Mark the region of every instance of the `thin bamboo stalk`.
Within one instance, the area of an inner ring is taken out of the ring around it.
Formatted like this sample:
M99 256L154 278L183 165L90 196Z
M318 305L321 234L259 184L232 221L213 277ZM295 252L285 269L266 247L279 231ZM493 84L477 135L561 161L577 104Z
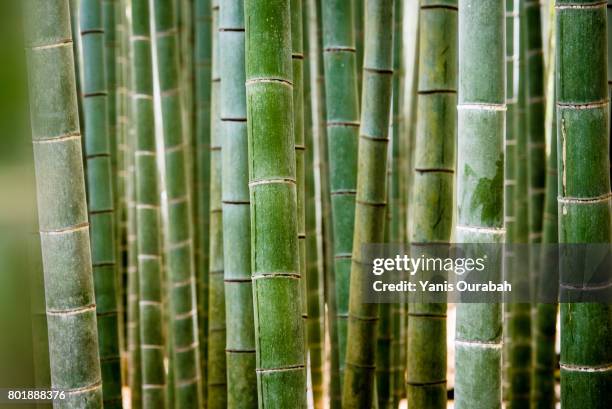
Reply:
M393 70L393 30L389 30L393 23L394 0L367 0L364 14L368 16L366 23L363 77L363 86L360 129L356 202L350 285L348 331L345 374L343 388L343 408L371 408L374 401L374 384L378 304L363 304L361 288L363 279L366 274L362 250L362 244L377 243L382 242L387 195L387 165Z
M167 257L169 304L170 310L172 370L174 389L174 404L177 409L198 407L201 403L201 385L198 337L198 330L193 253L193 236L191 226L191 202L189 192L189 179L187 175L186 146L183 129L179 75L179 50L174 2L170 0L154 0L153 4L155 45L159 85L165 170L168 214L167 239L168 252Z
M209 264L208 343L207 408L224 408L227 403L227 386L225 349L226 341L224 282L223 212L222 201L222 144L224 140L224 129L222 129L220 113L221 80L219 30L219 0L213 0L211 3L212 9L212 66L210 144L210 173Z
M503 224L504 137L506 101L505 36L505 8L503 0L459 0L459 65L458 88L458 124L457 189L458 211L456 231L456 240L460 243L502 243L505 235ZM501 306L497 304L470 304L464 303L457 306L457 325L455 341L455 408L501 408ZM489 257L489 265L501 272L501 258Z
M164 362L165 346L163 329L162 292L162 273L160 233L160 198L158 186L153 96L153 75L150 21L150 8L148 0L131 0L132 28L131 32L133 54L132 63L132 106L134 117L135 139L135 177L137 233L139 317L142 389L142 405L143 409L156 408L166 408L166 384Z
M607 78L606 2L591 2L578 5L566 0L556 0L556 63L557 67L556 86L557 110L559 243L610 243L612 239L609 143L609 108ZM561 303L561 406L568 409L579 408L604 408L612 404L612 351L609 347L612 342L612 305L599 303ZM584 286L564 276L561 264L561 282L568 286Z
M196 0L194 8L195 28L195 107L196 112L195 133L195 139L196 147L195 151L196 183L195 195L196 209L196 224L197 246L195 251L196 267L199 333L200 357L200 369L202 380L202 396L204 403L207 399L208 304L209 237L209 213L210 157L210 103L211 99L212 15L210 0Z
M115 226L110 144L108 131L107 98L104 45L104 33L102 13L102 4L100 0L81 0L79 12L79 25L83 56L83 77L82 88L85 137L85 161L87 180L89 221L91 228L92 259L96 300L96 307L100 353L100 364L102 373L104 406L110 408L121 407L121 379L117 305L115 247L114 232Z
M304 349L304 330L301 315L301 282L297 234L298 228L295 159L295 140L293 134L293 98L291 48L291 16L289 0L247 0L245 4L246 28L246 77L249 154L249 181L251 204L251 250L256 346L256 360L259 407L306 408L306 379Z
M66 392L66 399L61 403L64 408L80 408L86 403L90 408L102 408L102 383L99 359L96 314L87 213L85 185L79 126L69 7L68 0L28 0L25 4L25 17L32 135L36 173L40 235L45 278L46 309L49 338L51 381L52 387Z
M221 86L220 111L222 143L223 248L224 254L226 319L227 323L227 340L225 346L227 358L227 408L257 408L257 385L255 355L255 338L253 320L253 304L251 274L250 223L250 202L248 184L248 151L247 118L245 83L245 52L244 2L240 0L221 0L219 28L219 49L220 59L217 65L221 74Z

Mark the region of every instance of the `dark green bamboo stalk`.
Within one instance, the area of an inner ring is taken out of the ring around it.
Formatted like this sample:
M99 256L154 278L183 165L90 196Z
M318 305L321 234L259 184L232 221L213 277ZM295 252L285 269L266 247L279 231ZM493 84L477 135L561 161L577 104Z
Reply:
M293 119L295 146L296 172L297 207L299 264L299 269L301 284L301 311L305 331L307 328L308 313L307 300L306 261L305 205L305 151L306 147L304 141L304 96L303 92L304 76L304 61L302 4L303 0L291 0L290 6L291 16L292 73L293 95ZM306 333L305 339L307 343L308 338Z
M325 92L327 115L327 131L329 166L329 183L334 242L334 267L336 291L337 333L338 337L340 381L342 385L345 370L347 335L349 289L352 241L354 229L355 203L357 180L357 160L359 121L359 107L357 85L353 10L351 1L331 0L323 3L322 11L323 27L323 44L326 80L325 85Z
M307 0L306 11L308 32L309 80L311 85L312 145L315 186L317 246L319 257L320 281L319 285L323 285L323 297L326 308L324 327L328 330L330 348L327 356L329 360L329 399L331 409L340 408L341 394L339 367L339 353L337 332L336 305L336 286L333 268L333 245L331 215L331 203L328 178L326 129L325 116L326 106L325 102L322 42L322 22L321 3L316 0ZM326 339L324 332L321 342Z
M184 111L184 129L185 135L190 147L192 147L194 142L193 130L194 120L194 94L193 90L194 84L193 49L194 43L194 0L177 0L176 4L179 10L177 15L179 31L180 61L181 92L183 100L182 106ZM192 157L188 155L189 159L189 176L193 176L195 171Z
M459 66L458 89L458 164L457 191L458 209L456 239L458 243L503 243L505 233L503 226L504 181L504 137L506 102L505 37L505 8L503 0L459 0ZM501 306L497 304L458 304L455 346L455 409L501 408ZM501 277L501 258L488 259L491 268L497 268Z
M607 47L608 55L608 72L607 76L608 80L608 91L609 97L612 96L612 41L612 0L608 0L607 9L607 17L608 49ZM612 143L610 143L610 157L611 163L610 174L612 179ZM612 118L612 110L611 112L611 120Z
M363 70L364 52L364 28L365 24L364 5L366 0L349 0L353 2L353 22L355 50L356 54L357 80L357 89L358 97L361 96L362 88Z
M295 162L295 140L293 134L293 98L291 48L291 16L289 0L247 0L245 4L246 28L246 76L249 153L249 170L251 210L251 254L256 344L256 360L259 407L306 408L306 382L303 321L301 317L301 283L297 234L298 225Z
M135 139L135 180L137 232L139 315L142 391L142 405L143 409L156 408L165 408L166 401L164 357L165 351L162 314L162 274L160 232L160 214L157 170L153 94L153 75L150 31L150 10L148 0L132 0L132 23L131 38L133 54L132 63L132 106L134 117Z
M308 4L305 4L302 14L302 24L304 31L304 57L306 61L304 68L304 131L305 144L308 148L305 152L305 215L306 251L305 272L306 276L308 317L307 324L307 337L309 355L312 396L315 409L322 409L324 405L324 370L325 356L324 342L325 328L323 278L324 270L322 229L317 218L317 208L321 209L319 188L320 180L319 168L315 166L315 154L313 118L313 92L311 78L312 58L319 58L316 54L312 56L310 47L311 35L310 30L316 30L316 26L310 27Z
M223 246L224 252L225 288L225 297L227 328L227 340L225 346L227 357L227 408L257 408L257 381L255 369L255 338L253 322L253 305L251 273L250 224L250 203L248 185L248 149L246 95L244 86L245 82L245 53L244 3L240 0L221 0L219 27L219 50L220 58L217 64L213 61L213 66L218 67L221 74L221 87L220 110L222 145Z
M86 166L88 193L88 207L91 230L92 259L95 288L101 370L102 374L104 406L110 408L121 407L121 382L117 303L114 228L114 209L110 145L108 131L107 102L102 5L100 0L81 0L79 20L83 57L83 81L82 85Z
M580 7L567 0L556 0L557 128L558 145L559 239L560 243L610 243L612 239L609 146L609 106L606 79L607 69L606 2L581 2ZM612 343L612 305L598 303L561 303L561 404L564 409L609 407L612 403ZM561 266L561 282L568 286L584 286L565 277Z
M362 281L367 273L365 261L362 257L362 244L382 242L386 206L387 176L388 137L391 102L393 70L393 31L389 29L393 23L394 0L367 0L364 14L368 16L365 31L365 42L361 117L355 218L350 285L349 313L347 337L346 368L343 387L343 408L371 408L373 401L378 310L378 304L364 304L361 291Z
M457 24L457 3L441 2L437 0L421 1L419 33L419 59L416 142L415 146L413 192L414 198L411 208L413 224L410 234L410 243L442 243L450 241L452 228L455 157L456 112L453 108L457 103L457 51L456 46ZM446 304L434 304L411 303L409 312L408 349L413 357L408 359L407 394L410 407L446 408Z
M210 176L209 257L208 351L207 402L207 408L224 408L227 403L227 385L225 349L226 345L225 300L224 293L224 266L222 190L222 144L224 140L220 114L221 79L220 60L219 25L219 0L212 0L212 67L210 151ZM230 247L228 251L234 248Z
M193 246L191 226L191 210L185 146L179 77L178 41L174 3L172 0L154 0L153 4L158 73L162 115L164 154L168 213L167 240L168 279L172 348L172 368L174 380L174 401L176 409L199 407L201 400L197 313L193 256Z
M194 58L195 70L195 104L196 116L195 131L196 147L195 151L196 181L195 199L197 207L196 218L197 247L195 252L196 260L196 274L198 285L197 297L198 301L199 338L200 350L200 368L202 379L202 392L203 402L207 401L207 381L208 317L209 224L209 195L210 173L210 108L211 92L212 14L210 0L196 0L194 8L195 22L195 54Z
M515 207L514 242L524 244L529 243L530 225L529 218L530 188L529 169L530 147L529 140L530 126L529 122L530 94L528 79L528 24L526 10L526 0L518 0L517 9L519 22L518 27L518 96L516 112L518 124L515 153ZM509 388L509 407L514 408L528 407L530 395L532 342L531 333L531 304L512 302L508 316L509 366L508 376ZM522 291L528 292L532 286L530 274L531 262L532 257L528 254L523 254L519 257L515 257L511 272L514 276L515 288L520 286Z
M67 0L28 0L25 5L30 106L30 111L36 170L39 219L42 253L44 264L46 307L49 339L51 378L52 387L66 391L66 399L62 403L62 408L80 408L86 403L90 408L102 408L102 383L99 359L95 304L83 166L81 150L69 5Z

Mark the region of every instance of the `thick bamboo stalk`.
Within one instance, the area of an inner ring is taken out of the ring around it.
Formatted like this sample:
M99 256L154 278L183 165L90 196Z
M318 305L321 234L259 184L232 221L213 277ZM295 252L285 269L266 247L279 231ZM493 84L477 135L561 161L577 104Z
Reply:
M289 0L247 0L245 4L246 28L246 76L249 153L249 178L251 209L251 250L256 346L256 364L259 407L306 408L306 382L303 321L301 317L301 283L297 234L298 228L295 159L295 140L293 134L293 98L291 48L291 16Z
M196 113L195 126L195 148L196 187L195 191L196 213L196 224L197 246L195 250L198 310L200 359L200 368L202 380L202 394L203 402L207 401L207 383L208 315L208 281L209 259L209 195L210 173L210 111L211 89L212 20L210 0L196 0L194 7L195 29L195 53L194 57L195 71L195 109Z
M164 362L165 347L163 330L162 291L162 273L160 233L160 199L158 185L153 96L153 72L151 48L150 9L148 0L132 0L132 48L133 52L132 65L132 106L134 118L135 140L135 184L137 231L139 318L142 389L142 405L143 409L156 408L165 408L166 400L166 386Z
M329 161L329 186L331 197L331 207L334 243L334 268L336 292L336 318L338 339L340 382L342 383L345 371L348 317L348 307L352 241L354 229L355 202L357 181L357 160L359 121L359 110L354 32L353 10L351 1L332 0L324 2L322 9L323 37L323 46L326 78L325 85L328 153Z
M179 76L178 42L174 2L170 0L153 0L155 36L155 45L162 113L164 156L168 213L167 240L168 285L172 344L172 367L174 383L174 404L177 409L199 407L201 400L201 381L199 362L198 331L193 254L193 245L191 223L191 210L187 170L185 142L182 127L183 120L182 115Z
M102 373L104 406L110 408L121 407L121 382L116 274L114 230L115 226L110 143L108 131L107 102L102 4L100 0L80 0L79 21L83 58L83 73L82 92L83 100L85 152L88 195L88 208L91 231L92 260L94 279L100 353L100 364Z
M450 241L452 228L455 157L456 111L452 108L457 105L457 2L441 2L437 0L421 1L419 33L419 70L418 74L417 123L414 160L413 200L411 207L413 224L410 234L410 243L441 243ZM410 407L446 408L446 304L434 304L410 303L407 350L413 355L408 359L407 376L407 394Z
M251 277L250 202L248 184L248 151L247 118L245 83L245 44L244 5L242 0L221 0L219 27L219 51L220 59L217 64L213 61L213 66L218 67L221 74L221 85L220 111L222 142L222 187L223 209L223 235L225 295L227 335L225 347L227 359L227 408L257 408L257 381L255 369L255 338L253 320L253 302Z
M362 244L382 242L386 204L388 137L390 115L393 71L393 29L392 31L394 5L393 0L367 0L364 14L368 16L365 31L365 43L361 116L359 147L356 203L350 286L349 313L347 337L346 368L343 387L343 408L371 408L373 400L378 310L378 304L364 304L361 291L362 281L367 273L362 251Z
M458 122L457 191L458 209L456 239L458 243L503 243L505 233L503 226L504 133L506 104L505 33L505 8L503 0L459 0L459 66L458 89ZM501 408L501 306L497 304L464 304L458 304L455 346L455 407L459 409L470 408ZM489 266L497 268L501 278L501 258L489 259Z
M612 239L609 149L609 106L606 80L607 68L606 2L583 2L578 6L568 0L556 0L556 51L557 77L556 87L557 109L559 236L560 243L609 243ZM562 303L561 308L561 404L563 408L604 408L612 404L612 351L609 347L612 342L612 305L598 303ZM561 282L569 286L584 286L564 277L561 265ZM584 289L589 292L591 284Z
M212 11L212 74L210 130L210 175L209 260L208 347L207 358L208 369L207 380L208 387L207 394L207 408L224 408L227 403L227 387L225 350L226 338L224 284L223 212L222 203L222 168L222 144L224 139L220 116L221 75L220 64L219 23L219 0L211 1Z
M310 376L314 409L323 409L325 400L324 391L324 343L325 327L323 279L324 270L322 229L318 227L321 221L317 220L317 207L321 208L320 201L320 194L317 190L320 186L320 179L319 168L315 166L315 154L313 116L313 92L311 78L312 58L318 58L318 54L312 55L310 46L311 36L310 30L316 30L316 26L310 27L308 4L305 3L302 15L302 23L304 31L304 104L304 135L306 148L305 153L305 215L306 251L305 272L306 276L308 317L307 322L307 337L310 368Z
M51 381L53 388L66 391L66 398L62 403L62 408L79 408L86 404L92 408L102 408L102 382L99 359L96 314L87 213L85 186L81 149L69 8L68 0L28 0L25 4L25 15L32 137L36 170L39 221L45 281L46 308L49 338Z

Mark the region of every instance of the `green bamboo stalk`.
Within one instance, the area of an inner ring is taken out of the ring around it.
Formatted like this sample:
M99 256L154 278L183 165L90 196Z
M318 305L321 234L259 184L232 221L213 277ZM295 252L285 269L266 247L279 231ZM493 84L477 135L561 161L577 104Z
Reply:
M457 170L457 188L458 212L455 240L460 243L502 243L505 235L503 224L504 135L506 103L505 34L505 6L502 0L459 0L458 143ZM455 409L501 408L501 306L497 304L462 303L457 305L457 324L455 344ZM490 266L501 271L501 258L493 257L488 260Z
M304 76L304 61L302 4L303 0L291 0L290 6L291 16L292 73L293 95L293 119L295 146L297 203L297 216L298 228L297 233L299 257L299 268L301 291L301 312L304 323L304 330L306 331L308 318L306 268L305 198L305 158L304 125L304 96L303 92ZM305 341L308 342L308 336L305 332Z
M352 240L354 229L355 202L357 182L357 160L359 121L359 107L357 85L353 10L351 1L331 0L323 3L322 11L324 60L325 66L325 92L327 116L327 134L329 165L329 186L331 197L331 208L334 243L334 268L336 291L336 320L338 340L340 384L342 384L345 371L347 336L349 287L350 277Z
M183 124L179 76L178 42L174 2L170 0L154 0L153 4L155 33L155 45L161 101L165 171L168 213L167 240L168 280L172 349L172 366L174 385L174 404L177 409L199 407L201 400L201 381L199 363L198 329L193 256L193 247L191 225L191 208L187 170L185 140L182 128Z
M310 27L308 4L304 4L302 15L302 23L304 31L304 57L306 61L304 65L304 130L305 144L308 148L305 152L305 213L306 253L305 269L307 288L307 304L308 310L307 337L310 367L310 375L314 409L324 409L324 342L325 328L323 278L324 270L322 230L317 219L317 206L320 210L320 195L317 191L320 185L320 176L317 172L319 168L315 166L313 107L311 65L311 58L318 58L317 54L312 55L310 46L311 36L310 30L316 30L316 26Z
M518 95L517 89L518 81L519 45L515 40L515 34L518 34L518 0L506 0L506 70L507 74L506 89L506 103L507 107L506 120L505 147L504 202L504 226L506 230L506 243L513 243L515 236L515 226L516 222L515 213L516 163L516 137L518 130L518 117L517 113ZM510 335L510 320L512 305L511 301L504 304L503 352L502 399L507 405L510 398L510 373L511 369L510 356L510 349L512 342ZM508 275L514 268L516 255L509 247L504 253L504 270Z
M556 322L558 307L556 303L538 303L536 319L534 325L534 347L531 398L531 406L536 409L553 409L556 403L555 392L555 377L554 373L558 364L555 348L556 328ZM546 180L546 191L544 204L542 244L546 245L558 242L557 169L556 107L554 88L555 76L555 62L553 57L555 52L554 33L555 24L549 24L548 52L549 53L546 78L546 93L547 97L545 117L546 141L548 141L548 150ZM545 292L549 283L544 281L549 277L554 276L554 266L547 262L548 253L546 247L542 247L540 280L537 285L538 291L541 294ZM554 14L554 7L550 8Z
M92 408L102 408L102 383L99 359L95 301L87 213L85 185L79 126L69 7L68 0L27 0L24 11L26 31L31 123L35 157L40 235L45 278L46 309L49 339L51 380L53 388L66 391L66 397L58 408L79 408L86 404Z
M607 9L607 16L608 50L608 72L607 76L608 80L608 91L609 97L612 96L612 41L612 0L608 0ZM610 143L610 157L611 163L610 174L612 179L612 143ZM611 119L612 117L612 110L611 112Z
M526 72L527 92L528 154L527 168L528 176L529 243L541 243L543 220L542 216L544 207L546 167L545 120L544 75L544 64L541 25L540 0L526 0L524 7L526 27L526 61L527 67ZM538 258L534 257L530 261L537 263Z
M221 79L220 60L219 25L219 0L212 0L212 80L211 97L210 179L209 248L209 264L208 345L207 408L224 408L227 403L227 385L225 349L226 345L225 301L224 292L224 265L222 189L222 144L224 140L220 114ZM228 251L234 248L230 247Z
M457 103L457 50L456 46L457 24L457 2L428 0L421 2L419 33L419 59L416 138L414 160L413 200L411 206L413 226L410 232L410 243L442 243L450 241L452 228L455 156L456 113L453 108ZM446 408L446 304L411 303L409 312L408 349L412 355L408 360L407 394L409 407Z
M350 285L349 310L346 362L343 390L343 408L371 408L373 402L378 304L363 304L361 289L363 277L367 274L365 261L362 257L362 244L382 242L386 204L387 178L388 135L390 115L393 71L393 31L389 29L393 22L394 0L367 0L364 14L368 16L365 31L362 106L359 144L356 204Z
M609 146L609 106L606 79L607 69L606 2L580 2L579 6L567 0L556 0L556 50L557 78L556 87L557 109L559 220L559 243L610 243L612 239ZM612 405L612 351L609 347L612 342L612 305L598 303L561 303L561 406L568 409L579 408L603 408ZM568 286L585 284L565 280L561 265L561 281Z
M323 335L322 341L329 339L329 349L326 358L329 362L328 388L330 407L336 409L340 407L341 401L341 392L339 368L339 355L336 313L336 286L333 268L333 244L331 220L331 203L328 178L326 128L325 115L326 107L325 100L322 43L322 22L321 3L317 0L307 0L306 7L306 14L308 22L308 44L310 84L311 91L312 119L312 147L315 184L317 251L319 255L319 269L323 276L318 284L323 285L323 297L327 313L325 317L324 328L328 330Z
M530 223L529 219L530 193L530 180L529 169L530 149L529 136L530 132L529 113L531 99L528 78L528 25L526 9L526 0L518 0L517 9L519 22L518 27L518 96L516 113L518 124L518 129L516 137L515 160L514 168L516 173L515 200L515 207L514 242L525 244L530 240ZM508 318L509 356L509 370L508 374L509 388L509 407L514 408L528 407L530 396L532 340L531 335L531 304L511 302ZM522 291L529 291L532 286L531 279L529 275L532 257L527 253L515 258L512 272L517 288L520 284Z
M153 74L150 33L150 9L148 0L132 0L132 25L131 36L133 53L132 66L132 107L134 115L135 141L135 179L136 202L138 271L139 319L142 389L142 405L143 409L156 408L165 408L166 401L164 357L165 351L162 312L162 269L161 258L159 194L157 172L153 94Z
M77 94L79 97L77 102L79 119L81 126L84 127L82 99L82 77L81 62L82 56L81 38L79 28L79 12L81 0L70 0L71 29L73 40L73 55L75 67L75 75Z
M102 5L100 0L81 0L79 15L79 23L83 56L83 79L82 88L83 102L86 169L88 192L88 207L91 230L92 259L96 300L99 343L100 364L102 373L104 406L110 408L121 407L121 382L117 303L114 231L114 209L110 145L108 131L107 102Z
M212 14L210 0L196 0L194 8L195 28L195 54L194 58L195 70L195 108L196 112L195 133L196 147L195 151L196 181L195 199L197 208L196 217L197 234L196 261L196 274L198 285L197 297L198 301L198 310L200 357L200 370L202 378L202 392L203 402L207 402L207 385L208 311L209 227L209 195L210 173L210 110L211 92Z
M403 60L404 55L403 48L403 28L404 10L402 1L396 1L394 15L394 58L393 99L392 106L393 112L391 130L392 128L392 159L393 173L391 181L391 217L392 221L391 228L391 241L397 243L405 243L406 233L406 218L405 207L402 202L402 193L403 181L406 175L403 171L403 161L401 143L401 137L403 129L403 109L402 105L404 81ZM392 306L392 330L391 353L393 388L392 392L394 409L398 407L401 400L405 394L404 375L403 367L406 360L404 354L405 343L403 344L406 320L404 303L397 303Z
M223 248L224 252L225 288L225 299L227 327L227 339L225 346L227 361L227 408L257 408L257 382L255 368L255 338L253 322L253 305L251 275L250 223L250 205L248 185L248 149L246 95L244 86L245 80L245 53L244 3L240 0L221 0L219 27L219 52L220 58L217 64L213 61L213 67L218 67L221 74L221 87L220 110L222 146Z
M306 408L306 379L304 349L304 330L301 315L301 282L297 233L298 226L295 160L295 140L293 134L293 98L291 48L291 14L289 0L247 0L245 4L246 28L246 76L249 153L249 169L251 212L251 254L256 344L256 360L259 407L279 407Z
M356 53L357 75L357 87L358 99L361 95L362 89L363 73L362 73L364 57L364 29L365 23L364 8L365 0L351 0L353 3L353 10L354 40Z
M185 135L190 147L193 147L194 143L193 127L194 125L194 94L193 90L194 78L193 54L194 38L194 0L177 0L176 4L179 9L177 16L178 20L179 34L181 82L182 87L181 92L183 99L182 107L184 111L184 129ZM188 156L189 160L189 173L190 177L194 175L195 170L192 156Z

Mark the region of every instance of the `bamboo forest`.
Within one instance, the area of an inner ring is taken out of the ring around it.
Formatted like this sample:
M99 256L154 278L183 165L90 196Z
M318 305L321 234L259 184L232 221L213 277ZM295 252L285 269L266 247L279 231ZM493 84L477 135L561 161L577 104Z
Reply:
M611 190L612 0L14 0L0 6L0 358L0 408L111 409L612 409L612 195Z

